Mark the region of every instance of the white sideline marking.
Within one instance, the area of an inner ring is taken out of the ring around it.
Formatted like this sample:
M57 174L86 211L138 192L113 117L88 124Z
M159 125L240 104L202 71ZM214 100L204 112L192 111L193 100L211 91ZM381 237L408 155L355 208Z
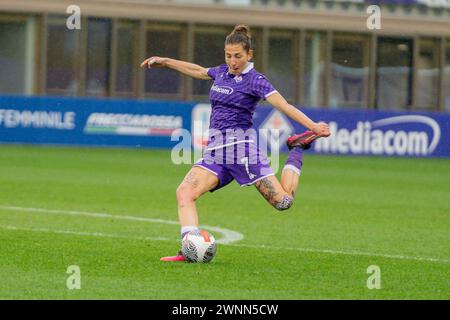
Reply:
M233 244L230 244L230 246L246 247L253 248L263 248L279 250L288 250L305 252L318 253L322 253L338 255L346 255L365 256L385 258L394 259L406 260L425 261L431 262L450 263L450 260L430 257L420 257L400 255L374 253L355 251L336 250L322 249L305 248L295 247L282 247L259 245Z
M112 234L108 234L96 232L90 233L92 232L83 232L64 230L56 230L44 228L25 228L8 225L0 225L0 228L8 230L19 231L42 232L47 233L64 234L84 236L92 236L101 237L116 238L132 240L141 240L164 241L175 241L172 239L161 237L141 237L125 236Z
M140 217L132 216L128 216L114 215L106 213L96 213L77 211L56 210L39 208L27 208L10 206L6 206L0 205L0 209L14 211L21 211L37 213L62 214L63 215L86 216L90 217L123 220L137 221L153 223L160 223L165 224L178 225L179 223L175 221L165 220L161 219ZM241 233L231 230L224 228L216 227L212 226L202 225L201 227L205 229L220 233L223 235L223 238L217 240L217 243L222 244L227 244L242 240L244 237ZM138 238L141 239L146 239L144 238Z
M384 254L354 251L319 249L294 247L281 247L261 245L232 244L221 239L223 241L217 240L218 243L226 244L232 246L240 247L257 248L277 250L288 250L304 252L329 254L338 255L365 256L404 260L422 261L444 263L450 263L450 259L442 259L430 257L420 257L400 255ZM18 231L43 232L47 233L66 234L85 236L91 236L138 240L167 241L180 241L178 240L161 237L137 237L112 234L98 233L57 230L42 228L24 228L7 225L0 225L0 228L9 230ZM178 224L177 222L158 219L128 216L117 216L104 213L93 213L73 211L52 210L33 208L24 208L4 206L0 205L0 209L11 210L16 211L45 212L78 215L92 216L106 218L115 218L125 220L132 220L152 222L172 224ZM207 227L212 230L217 229L214 231L223 230L228 230L214 227ZM243 237L240 233L234 232L240 235Z
M275 247L276 246L256 245L234 244L227 244L227 245L239 247L257 248L277 250L290 250L294 251L340 255L366 256L386 258L395 259L406 260L425 261L429 262L450 263L450 260L441 259L425 257L416 257L399 255L381 254L352 251L332 250L305 248ZM90 236L114 238L133 240L169 241L179 241L177 240L160 237L138 237L109 234L94 232L95 233L87 232L82 232L61 230L57 230L42 228L25 228L7 225L0 225L1 230L2 229L17 231L42 232L47 233L64 234L84 236Z

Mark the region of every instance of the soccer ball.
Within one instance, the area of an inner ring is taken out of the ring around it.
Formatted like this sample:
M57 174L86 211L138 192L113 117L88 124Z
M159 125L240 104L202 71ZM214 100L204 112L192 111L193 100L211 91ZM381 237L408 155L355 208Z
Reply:
M216 247L215 238L211 234L204 230L196 230L188 233L183 237L182 242L182 254L188 262L201 262L206 263L211 261L214 257L216 253Z

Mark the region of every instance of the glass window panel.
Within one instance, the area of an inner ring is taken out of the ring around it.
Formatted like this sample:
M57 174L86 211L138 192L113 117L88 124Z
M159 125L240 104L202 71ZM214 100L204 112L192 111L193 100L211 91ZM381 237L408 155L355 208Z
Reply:
M47 47L47 78L46 76L47 89L51 91L52 89L65 90L65 93L71 95L76 95L78 91L79 82L77 70L78 65L79 45L79 35L80 31L67 29L64 18L60 18L56 21L49 22L47 32L48 30Z
M0 93L13 94L21 94L25 93L26 51L26 22L18 21L0 21L0 63L1 67L0 78Z
M290 100L295 99L295 89L296 83L294 58L295 60L294 51L295 46L294 43L294 33L275 33L270 35L269 40L269 57L267 75L269 80L272 84L286 99Z
M440 50L439 41L434 39L425 39L421 38L419 42L418 72L417 77L416 107L417 109L432 109L437 107L439 88L439 52Z
M194 48L194 59L195 63L207 68L210 67L214 67L225 63L224 44L227 33L225 30L222 32L213 32L198 31L195 33ZM211 81L199 80L194 80L193 87L193 95L209 95L209 93L212 83Z
M304 76L302 95L305 106L314 107L324 106L324 91L325 69L326 45L326 34L322 32L307 32L305 36L304 68Z
M107 19L89 19L88 24L87 56L86 83L86 94L89 96L107 96L109 89L110 59L110 48L111 21Z
M446 111L450 112L450 40L448 40L446 44L446 60L444 67L444 106Z
M336 33L333 37L332 59L329 103L331 107L339 108L340 107L367 107L369 80L369 38L365 36Z
M180 45L182 36L181 34L181 30L152 30L147 31L147 57L154 56L169 57L175 59L181 59L181 47ZM145 73L145 91L148 93L166 93L170 94L179 93L181 90L182 75L176 71L166 68L155 68L148 72Z
M117 55L116 78L116 85L115 90L119 92L135 92L135 85L134 80L136 76L136 70L137 66L135 62L135 57L137 52L136 41L137 34L136 29L132 26L128 27L119 27L117 33Z
M412 65L412 40L408 39L381 37L378 40L377 82L377 107L380 109L407 109L411 104Z

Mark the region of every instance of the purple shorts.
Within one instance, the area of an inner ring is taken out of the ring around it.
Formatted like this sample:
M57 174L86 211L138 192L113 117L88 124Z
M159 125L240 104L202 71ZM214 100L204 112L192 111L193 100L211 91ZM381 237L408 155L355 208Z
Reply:
M241 186L248 186L263 178L274 174L269 161L266 155L260 152L255 141L245 141L238 143L228 145L216 146L208 144L203 154L203 158L193 165L201 167L211 172L217 176L219 180L218 185L209 192L213 192L227 185L235 179Z

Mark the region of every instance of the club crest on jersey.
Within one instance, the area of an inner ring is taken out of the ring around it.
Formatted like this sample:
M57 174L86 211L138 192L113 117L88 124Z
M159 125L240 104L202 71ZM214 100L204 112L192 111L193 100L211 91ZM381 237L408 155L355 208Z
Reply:
M240 76L235 77L234 79L236 83L238 83L242 81L242 76L238 75Z
M211 88L211 90L216 92L228 95L232 94L234 90L233 89L233 88L227 86L223 86L213 85Z

